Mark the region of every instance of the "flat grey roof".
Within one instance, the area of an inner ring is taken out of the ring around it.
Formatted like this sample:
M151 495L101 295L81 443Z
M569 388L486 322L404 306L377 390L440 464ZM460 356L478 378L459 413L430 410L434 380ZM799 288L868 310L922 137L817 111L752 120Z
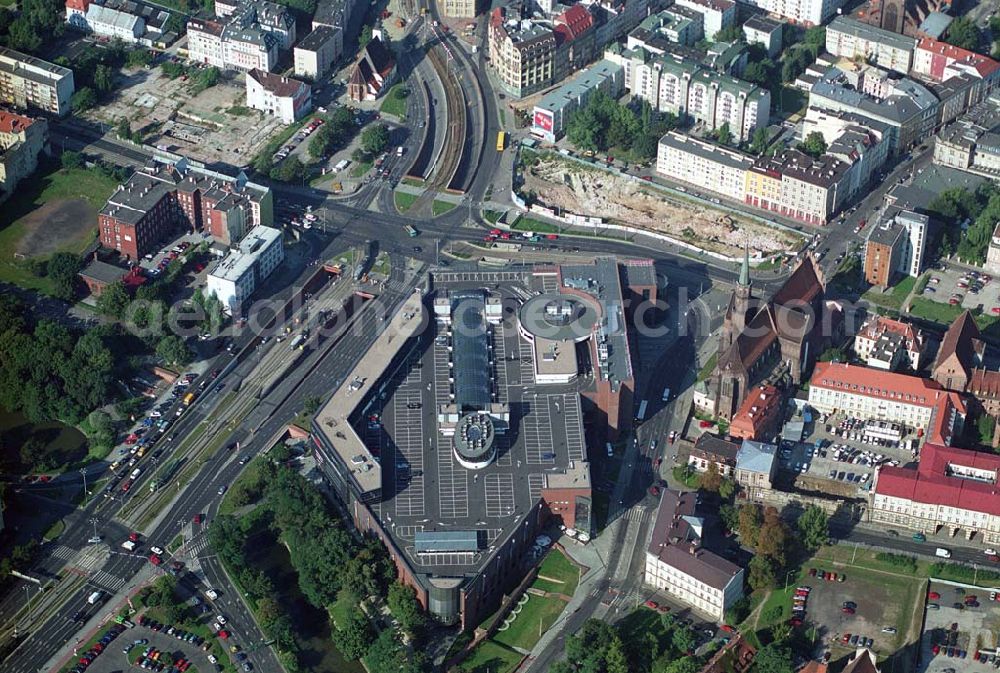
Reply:
M426 324L427 318L420 293L414 292L406 300L381 333L376 336L372 345L324 406L316 414L313 424L314 430L322 432L329 446L333 447L350 471L351 477L362 493L381 489L381 469L349 419L359 405L368 395L373 387L378 385L384 372L400 348Z
M295 45L295 49L301 49L309 51L316 51L334 36L334 29L327 25L319 25Z
M880 43L899 49L913 51L916 47L917 39L892 32L857 20L847 16L838 16L827 26L827 31L839 32L863 39Z
M752 158L722 147L688 136L671 131L660 139L659 144L681 150L702 158L710 160L732 168L749 168L753 163Z

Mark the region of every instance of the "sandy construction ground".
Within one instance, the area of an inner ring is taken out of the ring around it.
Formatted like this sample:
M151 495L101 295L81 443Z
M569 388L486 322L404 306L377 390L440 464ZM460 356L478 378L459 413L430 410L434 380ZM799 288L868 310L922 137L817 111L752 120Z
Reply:
M658 192L643 182L547 155L542 155L538 163L523 172L524 192L534 192L542 205L561 208L572 213L601 217L613 222L664 234L710 251L737 257L748 242L752 253L767 257L782 252L797 251L803 240L797 233L766 225L757 220L706 207L692 201L671 198Z

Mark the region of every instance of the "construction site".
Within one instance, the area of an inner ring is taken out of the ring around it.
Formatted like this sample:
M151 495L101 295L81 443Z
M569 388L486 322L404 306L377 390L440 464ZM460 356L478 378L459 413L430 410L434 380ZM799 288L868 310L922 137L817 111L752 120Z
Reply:
M805 241L797 232L768 224L759 219L708 206L690 199L672 196L633 176L619 174L566 159L552 153L537 154L537 161L523 162L514 182L520 182L522 194L532 193L540 205L569 213L584 214L602 218L607 222L665 235L704 250L733 257L739 256L745 245L749 245L752 255L762 258L799 250Z

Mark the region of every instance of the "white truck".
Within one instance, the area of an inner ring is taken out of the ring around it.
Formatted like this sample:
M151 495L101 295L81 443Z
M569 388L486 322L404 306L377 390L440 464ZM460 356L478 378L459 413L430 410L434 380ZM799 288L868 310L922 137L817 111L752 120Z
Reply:
M938 547L935 551L935 556L943 558L950 558L952 555L950 550L943 548Z
M121 545L122 548L129 552L133 552L136 548L136 543L130 540L125 540Z
M95 591L90 594L87 600L88 604L92 605L96 605L101 599L103 594L101 591Z
M334 172L339 172L343 170L349 166L351 162L348 160L341 160L335 164L334 168Z

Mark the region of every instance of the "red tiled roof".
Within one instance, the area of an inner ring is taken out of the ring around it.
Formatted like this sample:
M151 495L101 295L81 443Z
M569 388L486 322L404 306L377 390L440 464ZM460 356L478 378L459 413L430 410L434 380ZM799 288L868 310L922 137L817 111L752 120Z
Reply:
M807 255L772 298L773 304L785 304L791 302L810 302L823 288L820 274L811 255Z
M858 335L874 340L886 332L901 335L907 342L906 347L909 349L918 349L919 332L908 323L892 319L879 315L875 315L873 320L867 321Z
M765 424L773 423L782 402L782 398L775 386L761 385L752 389L736 414L730 424L730 433L735 437L740 437L750 439L760 439L758 435Z
M996 473L1000 471L1000 456L940 445L929 442L922 447L918 468L884 467L879 469L875 484L875 494L910 500L921 503L948 506L1000 516L1000 492L996 483L960 478L949 474L949 466L958 466Z
M250 70L246 76L256 81L266 90L278 97L285 98L296 96L306 86L301 81L264 71L255 68Z
M84 12L86 12L90 4L90 0L66 0L65 5L67 8Z
M0 110L0 133L10 134L11 133L21 133L19 132L35 123L33 118L5 111Z
M952 62L960 61L974 68L980 75L985 77L1000 68L1000 63L986 56L940 41L929 38L924 38L919 41L917 48L948 59Z
M957 393L951 392L940 398L932 414L927 431L927 442L944 445L951 445L955 426L955 416L958 415L964 418L967 412L964 400Z
M938 383L932 380L904 374L842 363L822 362L817 363L809 386L835 390L843 390L856 394L893 400L907 403L918 406L932 407L937 403L944 391Z
M569 35L570 39L574 39L593 26L593 16L581 5L577 4L572 6L556 18L555 22L561 25L565 25L569 31Z
M1000 397L1000 372L976 368L973 372L967 390L978 398L996 398Z

